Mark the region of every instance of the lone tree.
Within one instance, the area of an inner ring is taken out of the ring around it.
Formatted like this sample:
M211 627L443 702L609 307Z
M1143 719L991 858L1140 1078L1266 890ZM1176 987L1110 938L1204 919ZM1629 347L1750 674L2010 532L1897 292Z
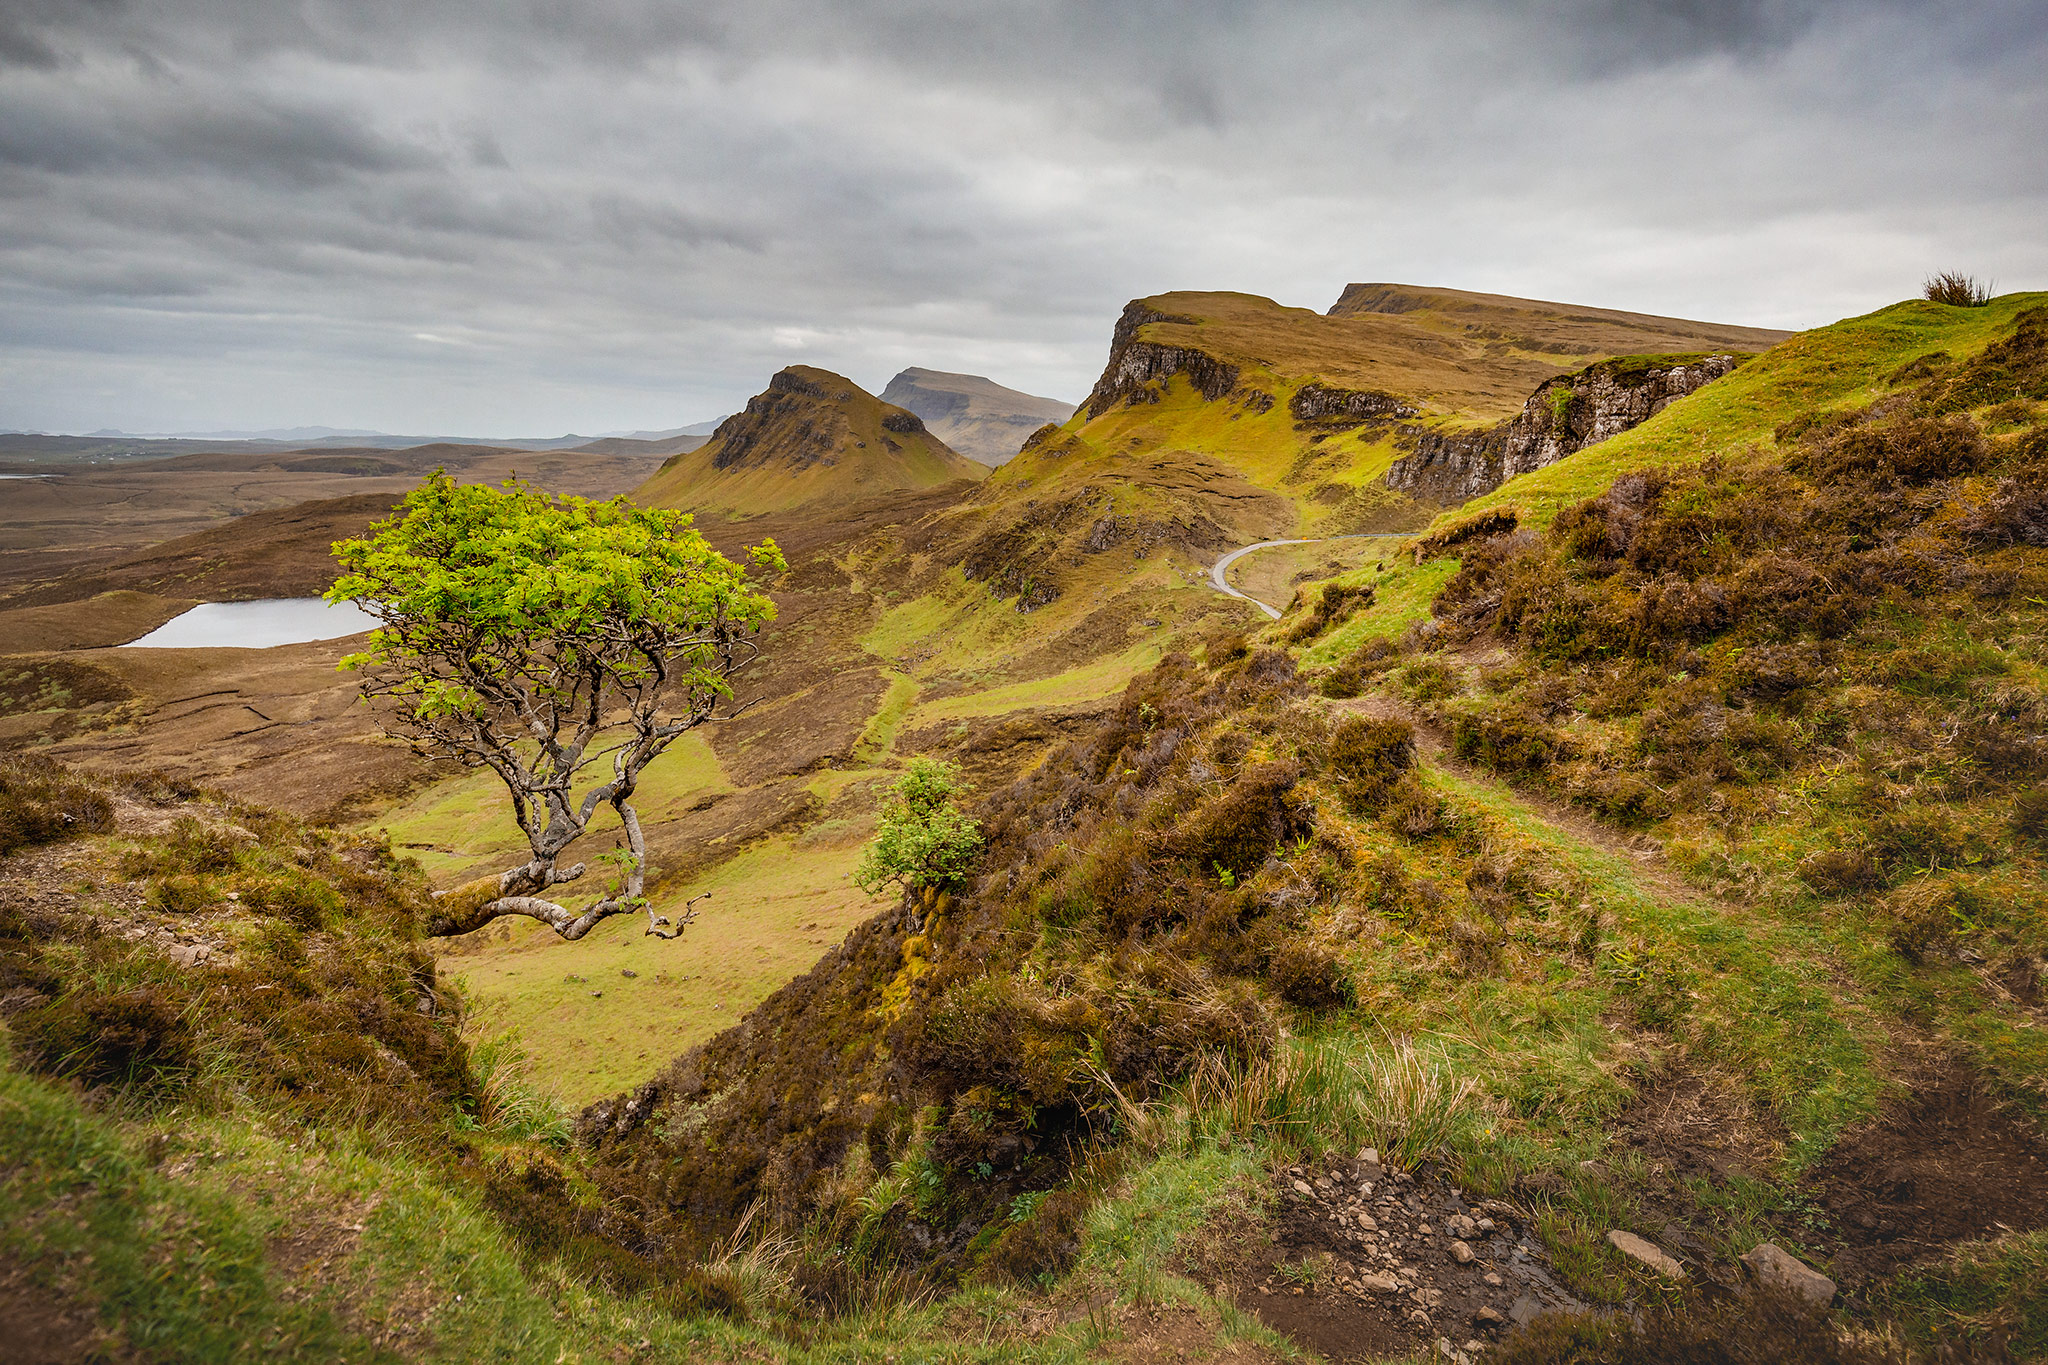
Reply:
M955 769L942 761L919 756L912 759L907 772L894 784L881 809L877 832L854 875L855 882L871 895L893 882L910 891L954 884L966 877L985 845L978 823L959 810L953 801Z
M506 786L531 855L523 864L439 894L429 934L459 935L505 915L531 915L572 941L609 916L646 908L649 933L674 938L688 921L655 916L644 895L646 857L643 833L631 800L645 767L687 731L715 717L734 696L729 679L758 657L757 632L776 612L742 568L715 551L678 511L547 495L513 481L502 488L462 486L439 470L366 535L334 546L345 573L325 595L331 602L352 601L380 621L365 652L345 658L341 667L362 672L362 697L384 703L384 727L423 755L491 769ZM596 902L574 911L538 893L582 877L587 867L558 863L607 805L619 816L624 845L607 856L619 874ZM756 569L776 573L788 567L774 541L747 551Z

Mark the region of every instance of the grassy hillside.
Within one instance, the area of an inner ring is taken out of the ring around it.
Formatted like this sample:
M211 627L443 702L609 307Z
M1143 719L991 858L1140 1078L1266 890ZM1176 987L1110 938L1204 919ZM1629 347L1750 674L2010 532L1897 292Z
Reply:
M868 498L895 489L921 490L953 481L981 479L986 467L952 452L914 413L882 402L839 375L805 366L791 366L775 376L767 390L751 399L745 411L726 420L703 446L672 456L634 495L643 503L737 514L773 512L838 500Z
M1632 431L1524 478L1394 554L1319 582L1335 551L1306 546L1277 572L1300 596L1270 628L1190 579L1204 546L1290 504L1278 438L1187 452L1174 433L1269 416L1233 392L1278 373L1251 352L1105 376L1116 401L1040 442L963 506L945 492L714 531L787 534L793 567L762 707L679 751L649 785L665 901L712 888L711 914L657 958L630 935L565 946L494 929L427 963L414 930L425 885L504 854L485 784L438 784L375 816L398 849L162 785L9 772L0 829L16 829L0 948L8 1256L0 1309L111 1355L878 1360L1412 1359L1436 1349L1504 1361L1905 1360L2048 1359L2048 1190L2042 601L2048 598L2048 318L2039 295L1967 311L1905 305L1788 342ZM988 848L960 884L871 906L845 885L883 787L914 753L960 762ZM1738 1257L1767 1241L1836 1281L1827 1311L1760 1293ZM619 1089L569 1124L490 1036L516 1024L556 1097Z
M1778 427L1795 418L1862 408L1899 387L1898 370L1926 356L1930 367L1976 353L2008 331L2019 314L2048 302L2048 293L2002 295L1983 308L1959 308L1916 299L1796 335L1728 376L1637 427L1557 465L1519 478L1442 518L1443 523L1490 508L1516 506L1531 524L1546 524L1561 506L1601 490L1623 469L1733 453L1753 444L1775 450Z
M1379 283L1348 285L1328 314L1341 318L1395 317L1470 345L1477 344L1490 359L1516 355L1538 366L1561 362L1569 370L1608 356L1688 352L1758 352L1788 338L1787 332L1432 287Z

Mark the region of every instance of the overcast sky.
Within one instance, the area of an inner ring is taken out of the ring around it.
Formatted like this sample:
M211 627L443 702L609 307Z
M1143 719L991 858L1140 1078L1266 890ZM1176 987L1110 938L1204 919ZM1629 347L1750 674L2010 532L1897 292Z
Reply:
M1323 310L1350 280L1438 284L1731 322L1801 328L1912 296L1928 271L1959 268L2011 289L2048 287L2048 8L2037 0L1419 0L1317 4L1294 0L1013 0L1000 4L798 0L0 0L0 429L157 431L302 425L511 436L678 426L731 411L785 363L816 363L877 389L904 365L977 372L1026 390L1077 400L1100 369L1114 316L1127 299L1173 288L1244 290Z

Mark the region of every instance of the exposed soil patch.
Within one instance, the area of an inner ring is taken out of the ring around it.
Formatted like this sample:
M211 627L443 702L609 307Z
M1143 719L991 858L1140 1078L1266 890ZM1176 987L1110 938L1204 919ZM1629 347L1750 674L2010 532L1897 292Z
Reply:
M1661 1247L1694 1264L1694 1270L1727 1287L1739 1282L1739 1276L1704 1239L1717 1231L1686 1187L1694 1180L1721 1187L1738 1178L1761 1178L1771 1168L1785 1140L1781 1128L1748 1099L1738 1082L1709 1073L1680 1067L1646 1084L1612 1127L1616 1141L1642 1154L1646 1179L1636 1191L1639 1208L1646 1221L1637 1231L1652 1234Z
M75 1362L121 1359L107 1353L90 1306L66 1299L58 1292L35 1282L16 1261L0 1252L0 1352L11 1365L71 1365Z
M1505 1332L1550 1311L1585 1309L1557 1280L1541 1242L1512 1206L1497 1200L1468 1201L1456 1187L1428 1167L1412 1175L1370 1160L1336 1158L1314 1167L1292 1167L1276 1176L1277 1197L1269 1242L1245 1248L1249 1255L1236 1271L1235 1301L1269 1327L1334 1361L1374 1359L1447 1344L1454 1359L1475 1358Z
M1657 1078L1639 1090L1635 1101L1616 1123L1617 1138L1644 1154L1653 1177L1668 1183L1694 1176L1722 1183L1734 1177L1758 1175L1772 1162L1784 1137L1775 1124L1759 1114L1737 1084L1705 1073L1680 1068Z
M1939 1254L1951 1244L2048 1226L2048 1147L2037 1130L1988 1095L1973 1070L1948 1059L1931 1066L1906 1099L1867 1126L1842 1138L1810 1174L1810 1185L1835 1226L1831 1274L1849 1290Z
M1205 1365L1264 1365L1277 1359L1273 1352L1251 1342L1224 1340L1214 1319L1185 1305L1175 1304L1129 1311L1116 1319L1122 1338L1105 1343L1101 1354L1121 1365L1178 1365L1182 1362L1201 1362Z

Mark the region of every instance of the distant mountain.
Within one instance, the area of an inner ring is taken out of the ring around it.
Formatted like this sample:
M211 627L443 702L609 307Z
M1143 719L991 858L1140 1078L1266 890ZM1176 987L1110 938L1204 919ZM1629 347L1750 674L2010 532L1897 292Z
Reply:
M699 436L708 438L725 419L721 418L670 429L626 431L615 431L602 433L599 439L618 439L648 442L658 442L686 436Z
M598 438L572 448L575 452L605 455L634 455L667 456L694 450L705 444L709 438L704 434L669 433L664 435L647 438L616 436Z
M899 372L882 393L882 400L909 410L924 419L930 430L956 451L986 465L1001 466L1017 454L1025 439L1043 425L1064 423L1076 409L1076 405L1016 391L979 376L934 371L915 367Z
M696 450L672 457L635 495L640 501L688 509L716 509L744 513L772 511L984 477L987 469L950 449L914 412L881 400L840 375L807 366L791 366L774 376L767 389L750 400L745 410L721 423L709 441Z

